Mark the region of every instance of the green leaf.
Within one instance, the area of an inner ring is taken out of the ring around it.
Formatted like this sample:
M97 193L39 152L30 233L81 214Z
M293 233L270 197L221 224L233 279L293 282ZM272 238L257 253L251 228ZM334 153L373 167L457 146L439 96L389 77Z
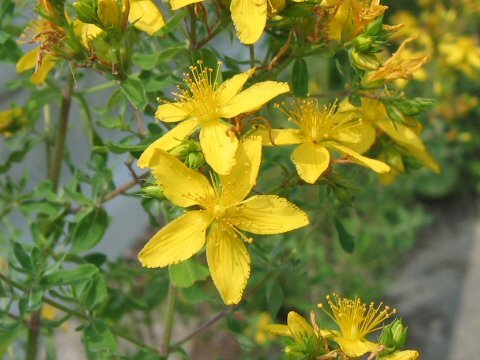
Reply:
M148 103L148 99L142 81L136 78L129 78L121 84L121 90L124 96L128 99L135 109L142 111L144 110Z
M184 297L188 300L189 303L193 304L197 304L209 301L212 301L213 297L211 294L206 292L202 287L194 285L188 288L186 288L182 289L182 293Z
M27 311L30 312L36 311L40 310L43 303L43 297L44 293L42 289L35 289L35 288L30 291L28 299L27 307Z
M77 253L85 251L93 247L101 241L109 224L109 216L103 208L94 208L81 216L73 231L72 240L72 246L71 253Z
M8 157L5 163L1 164L0 167L0 174L2 174L8 171L14 163L22 162L24 158L27 153L34 148L37 144L41 142L40 138L34 140L29 140L25 141L25 142L22 149L15 151L12 152Z
M284 299L284 293L282 288L279 283L277 278L272 278L274 279L269 280L266 286L266 298L268 310L272 317L275 318L283 303Z
M314 10L314 8L318 6L318 4L314 2L301 2L303 3L292 2L283 10L280 13L281 16L290 17L311 17Z
M23 327L19 321L15 324L10 326L4 326L0 327L0 332L3 336L0 336L0 357L3 358L11 344L21 335Z
M349 233L347 231L341 222L336 219L334 221L337 232L339 242L343 249L348 253L353 253L355 246L354 237Z
M178 287L186 288L192 286L195 282L199 281L204 280L210 275L209 271L207 267L199 263L193 259L189 259L189 260L181 262L181 263L169 266L169 272L171 281Z
M156 52L152 54L143 54L137 53L133 55L132 60L134 64L145 70L151 70L155 68L159 63L169 60L176 55L181 51L186 49L183 45L178 47L174 47L165 49L160 52Z
M291 78L292 86L292 91L295 96L300 97L306 97L308 93L309 76L306 61L302 58L296 58L292 68L292 80Z
M42 280L42 284L48 287L56 286L61 285L72 285L81 283L90 280L92 276L96 275L99 270L95 265L91 264L83 264L72 270L58 270L48 275Z
M188 13L187 11L176 11L170 18L166 24L157 32L156 32L154 36L156 36L163 37L169 35L176 28L181 25L185 17L187 17Z
M82 301L86 306L90 310L92 310L100 304L106 297L108 292L106 282L104 277L101 273L97 273L88 286L83 292L81 296L82 297Z
M116 154L120 154L128 152L142 152L146 149L147 145L135 145L119 143L115 143L111 141L107 140L104 143L110 151Z
M117 348L118 348L116 339L114 335L105 323L100 320L85 327L84 332L84 339L87 350L91 353L105 353L105 355L113 355L117 352Z
M22 268L28 271L32 271L32 266L31 262L30 257L20 243L16 242L15 242L13 246L14 255L20 264Z

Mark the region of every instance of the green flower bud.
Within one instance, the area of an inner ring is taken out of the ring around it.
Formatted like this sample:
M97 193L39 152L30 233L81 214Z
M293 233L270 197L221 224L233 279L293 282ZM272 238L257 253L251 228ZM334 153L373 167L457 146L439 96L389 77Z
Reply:
M97 4L95 0L83 0L73 3L72 5L76 13L78 19L84 23L99 24L99 20L97 14Z
M402 348L405 343L406 339L407 339L408 331L407 327L405 327L400 319L397 319L393 322L383 327L382 332L380 336L379 342L384 345L392 352Z
M384 104L388 117L395 122L403 124L409 123L402 111L396 106L390 103L385 103L387 104Z
M360 35L355 38L352 43L356 50L361 51L365 51L369 50L374 41L372 37L363 35Z
M187 155L184 161L185 165L190 168L195 169L199 168L201 166L205 163L205 160L202 152L192 152L188 154Z
M162 200L166 198L165 197L163 191L157 186L146 186L141 189L140 194L141 196L151 198Z
M376 36L380 33L383 28L383 16L381 16L379 17L368 25L364 33L365 35L370 36Z
M370 54L358 52L356 49L352 48L349 53L350 60L353 66L359 69L364 70L375 70L379 68L380 64L374 54Z
M178 145L173 148L169 152L184 162L187 167L195 169L203 165L205 161L200 145L197 141L188 140L184 140Z

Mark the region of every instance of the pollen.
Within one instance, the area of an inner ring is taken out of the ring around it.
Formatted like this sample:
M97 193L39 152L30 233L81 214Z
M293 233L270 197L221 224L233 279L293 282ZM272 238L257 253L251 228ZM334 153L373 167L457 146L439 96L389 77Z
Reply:
M318 305L331 319L337 323L344 339L351 340L358 340L362 339L368 334L379 329L379 325L396 313L396 309L391 309L381 303L377 306L372 302L368 305L361 302L360 298L350 299L342 298L336 293L331 296L327 296L326 299L330 310L327 310L323 304Z
M310 99L294 101L289 108L284 105L279 107L282 112L288 116L288 120L294 123L302 129L307 139L317 144L326 141L333 140L340 135L342 131L348 130L360 124L361 120L350 113L343 112L341 108L336 101L332 104L319 107L317 101Z
M221 62L215 71L211 68L203 66L203 61L198 61L196 66L189 66L190 73L184 74L184 81L187 88L178 87L178 92L174 93L178 101L178 106L182 108L187 112L195 116L203 122L206 122L219 119L220 103L219 79L221 68Z

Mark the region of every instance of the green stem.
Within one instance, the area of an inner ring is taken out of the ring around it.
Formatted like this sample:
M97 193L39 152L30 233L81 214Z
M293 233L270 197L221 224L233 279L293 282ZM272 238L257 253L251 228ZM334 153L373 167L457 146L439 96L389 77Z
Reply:
M173 322L175 310L177 293L177 289L174 284L170 282L168 294L167 305L167 313L164 334L161 349L162 353L168 358L168 356L170 349L170 344L173 328Z
M37 358L38 346L38 337L41 325L41 311L37 311L32 314L28 324L29 328L26 353L25 360L34 360Z
M251 68L255 67L255 49L253 44L250 44L249 47L250 65Z
M87 94L89 94L97 92L103 91L110 88L114 86L119 82L115 80L114 80L96 86L90 87L92 88L87 89L82 93Z
M196 47L196 17L194 9L194 5L190 5L188 9L189 9L190 17L190 22L189 43L190 41L189 48L191 49L195 49Z
M50 179L52 183L53 192L57 192L65 147L65 143L68 126L68 122L73 90L74 80L73 74L69 71L68 75L66 87L62 95L62 99L59 116L59 126L56 141L56 145L52 168L50 175Z
M42 297L43 302L65 313L90 322L95 320L95 319L75 310L68 307L48 298ZM158 353L158 349L150 345L146 344L139 340L127 334L122 331L111 326L109 326L112 332L119 337L141 348L145 348ZM27 287L11 279L7 276L0 272L0 279L11 286L26 293L30 291Z
M51 169L51 154L52 150L51 133L51 108L49 104L48 104L43 107L44 122L45 130L45 150L46 158L47 178L50 173Z

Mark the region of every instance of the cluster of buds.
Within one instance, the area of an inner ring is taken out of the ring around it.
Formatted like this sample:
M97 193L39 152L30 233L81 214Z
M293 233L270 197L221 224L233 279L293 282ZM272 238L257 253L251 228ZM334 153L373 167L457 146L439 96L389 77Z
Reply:
M78 19L83 22L89 24L93 24L105 31L113 31L124 32L126 28L130 6L129 0L123 1L120 3L116 0L80 0L72 4Z

